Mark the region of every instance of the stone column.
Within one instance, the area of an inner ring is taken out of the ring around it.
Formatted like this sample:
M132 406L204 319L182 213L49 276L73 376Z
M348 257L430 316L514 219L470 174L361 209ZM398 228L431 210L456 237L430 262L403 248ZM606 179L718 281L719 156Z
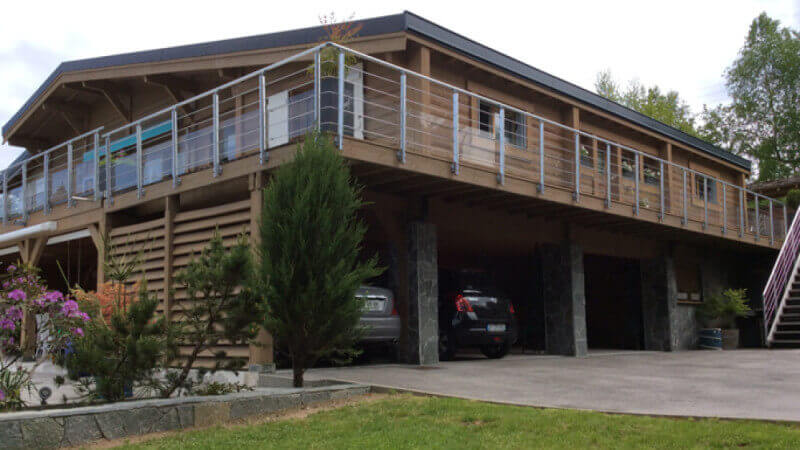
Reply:
M408 363L426 366L438 364L438 272L436 228L434 224L419 222L413 222L409 224L408 235L408 341L408 346L405 359Z
M547 353L571 356L587 356L587 340L585 306L585 292L582 248L569 238L561 244L549 244L541 246L544 311L545 311L545 346Z
M668 252L654 259L642 261L640 266L641 276L641 294L645 350L671 351L678 349L679 339L679 327L677 321L677 284L675 276L674 261L672 256Z

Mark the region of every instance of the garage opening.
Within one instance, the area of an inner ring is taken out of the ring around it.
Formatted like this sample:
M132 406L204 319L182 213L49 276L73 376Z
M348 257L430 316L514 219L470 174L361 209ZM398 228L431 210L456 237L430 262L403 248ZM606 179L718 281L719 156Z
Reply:
M644 340L639 260L595 255L584 255L587 340L589 349L613 349L640 350L644 348Z

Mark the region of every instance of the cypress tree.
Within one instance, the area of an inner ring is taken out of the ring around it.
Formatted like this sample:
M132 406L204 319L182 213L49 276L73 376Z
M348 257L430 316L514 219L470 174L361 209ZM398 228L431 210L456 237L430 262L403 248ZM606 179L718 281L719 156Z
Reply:
M361 199L361 188L354 183L347 165L328 137L318 132L310 132L304 139L293 162L279 168L264 192L264 203L260 226L261 241L257 253L253 290L262 296L265 309L265 327L287 351L292 363L294 387L302 387L304 371L322 357L334 356L351 357L360 332L358 325L364 303L355 297L355 291L367 279L380 274L376 256L364 261L359 257L366 226L357 216L357 212L364 204Z

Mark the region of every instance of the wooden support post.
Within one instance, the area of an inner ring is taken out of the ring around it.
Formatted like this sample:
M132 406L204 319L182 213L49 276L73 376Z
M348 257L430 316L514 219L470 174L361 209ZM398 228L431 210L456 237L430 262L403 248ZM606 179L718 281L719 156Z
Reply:
M272 372L274 369L273 340L269 332L260 327L258 333L250 343L249 348L249 365L252 370ZM250 224L249 228L250 240L250 246L255 252L259 245L260 241L260 223L263 206L263 201L264 175L259 172L250 176Z
M36 350L36 321L35 316L28 314L26 310L23 315L20 339L21 348L24 360L33 360ZM41 236L36 238L21 241L18 245L20 251L20 255L23 263L30 266L37 266L47 242L48 236Z
M165 248L164 267L164 314L168 324L172 318L172 310L174 298L173 289L173 253L174 231L174 223L175 217L179 209L179 197L175 195L165 197L164 247Z
M92 240L97 252L97 284L96 289L98 292L105 281L105 263L106 257L105 252L106 250L105 241L107 234L107 214L103 213L98 223L90 224L88 228Z

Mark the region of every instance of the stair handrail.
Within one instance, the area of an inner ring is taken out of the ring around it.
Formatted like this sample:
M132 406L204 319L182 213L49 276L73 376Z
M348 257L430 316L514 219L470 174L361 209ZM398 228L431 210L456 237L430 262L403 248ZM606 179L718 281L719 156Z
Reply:
M795 211L793 220L769 277L762 294L763 298L764 320L767 342L771 340L777 323L776 316L776 311L782 308L788 286L796 265L800 248L800 233L799 214Z

